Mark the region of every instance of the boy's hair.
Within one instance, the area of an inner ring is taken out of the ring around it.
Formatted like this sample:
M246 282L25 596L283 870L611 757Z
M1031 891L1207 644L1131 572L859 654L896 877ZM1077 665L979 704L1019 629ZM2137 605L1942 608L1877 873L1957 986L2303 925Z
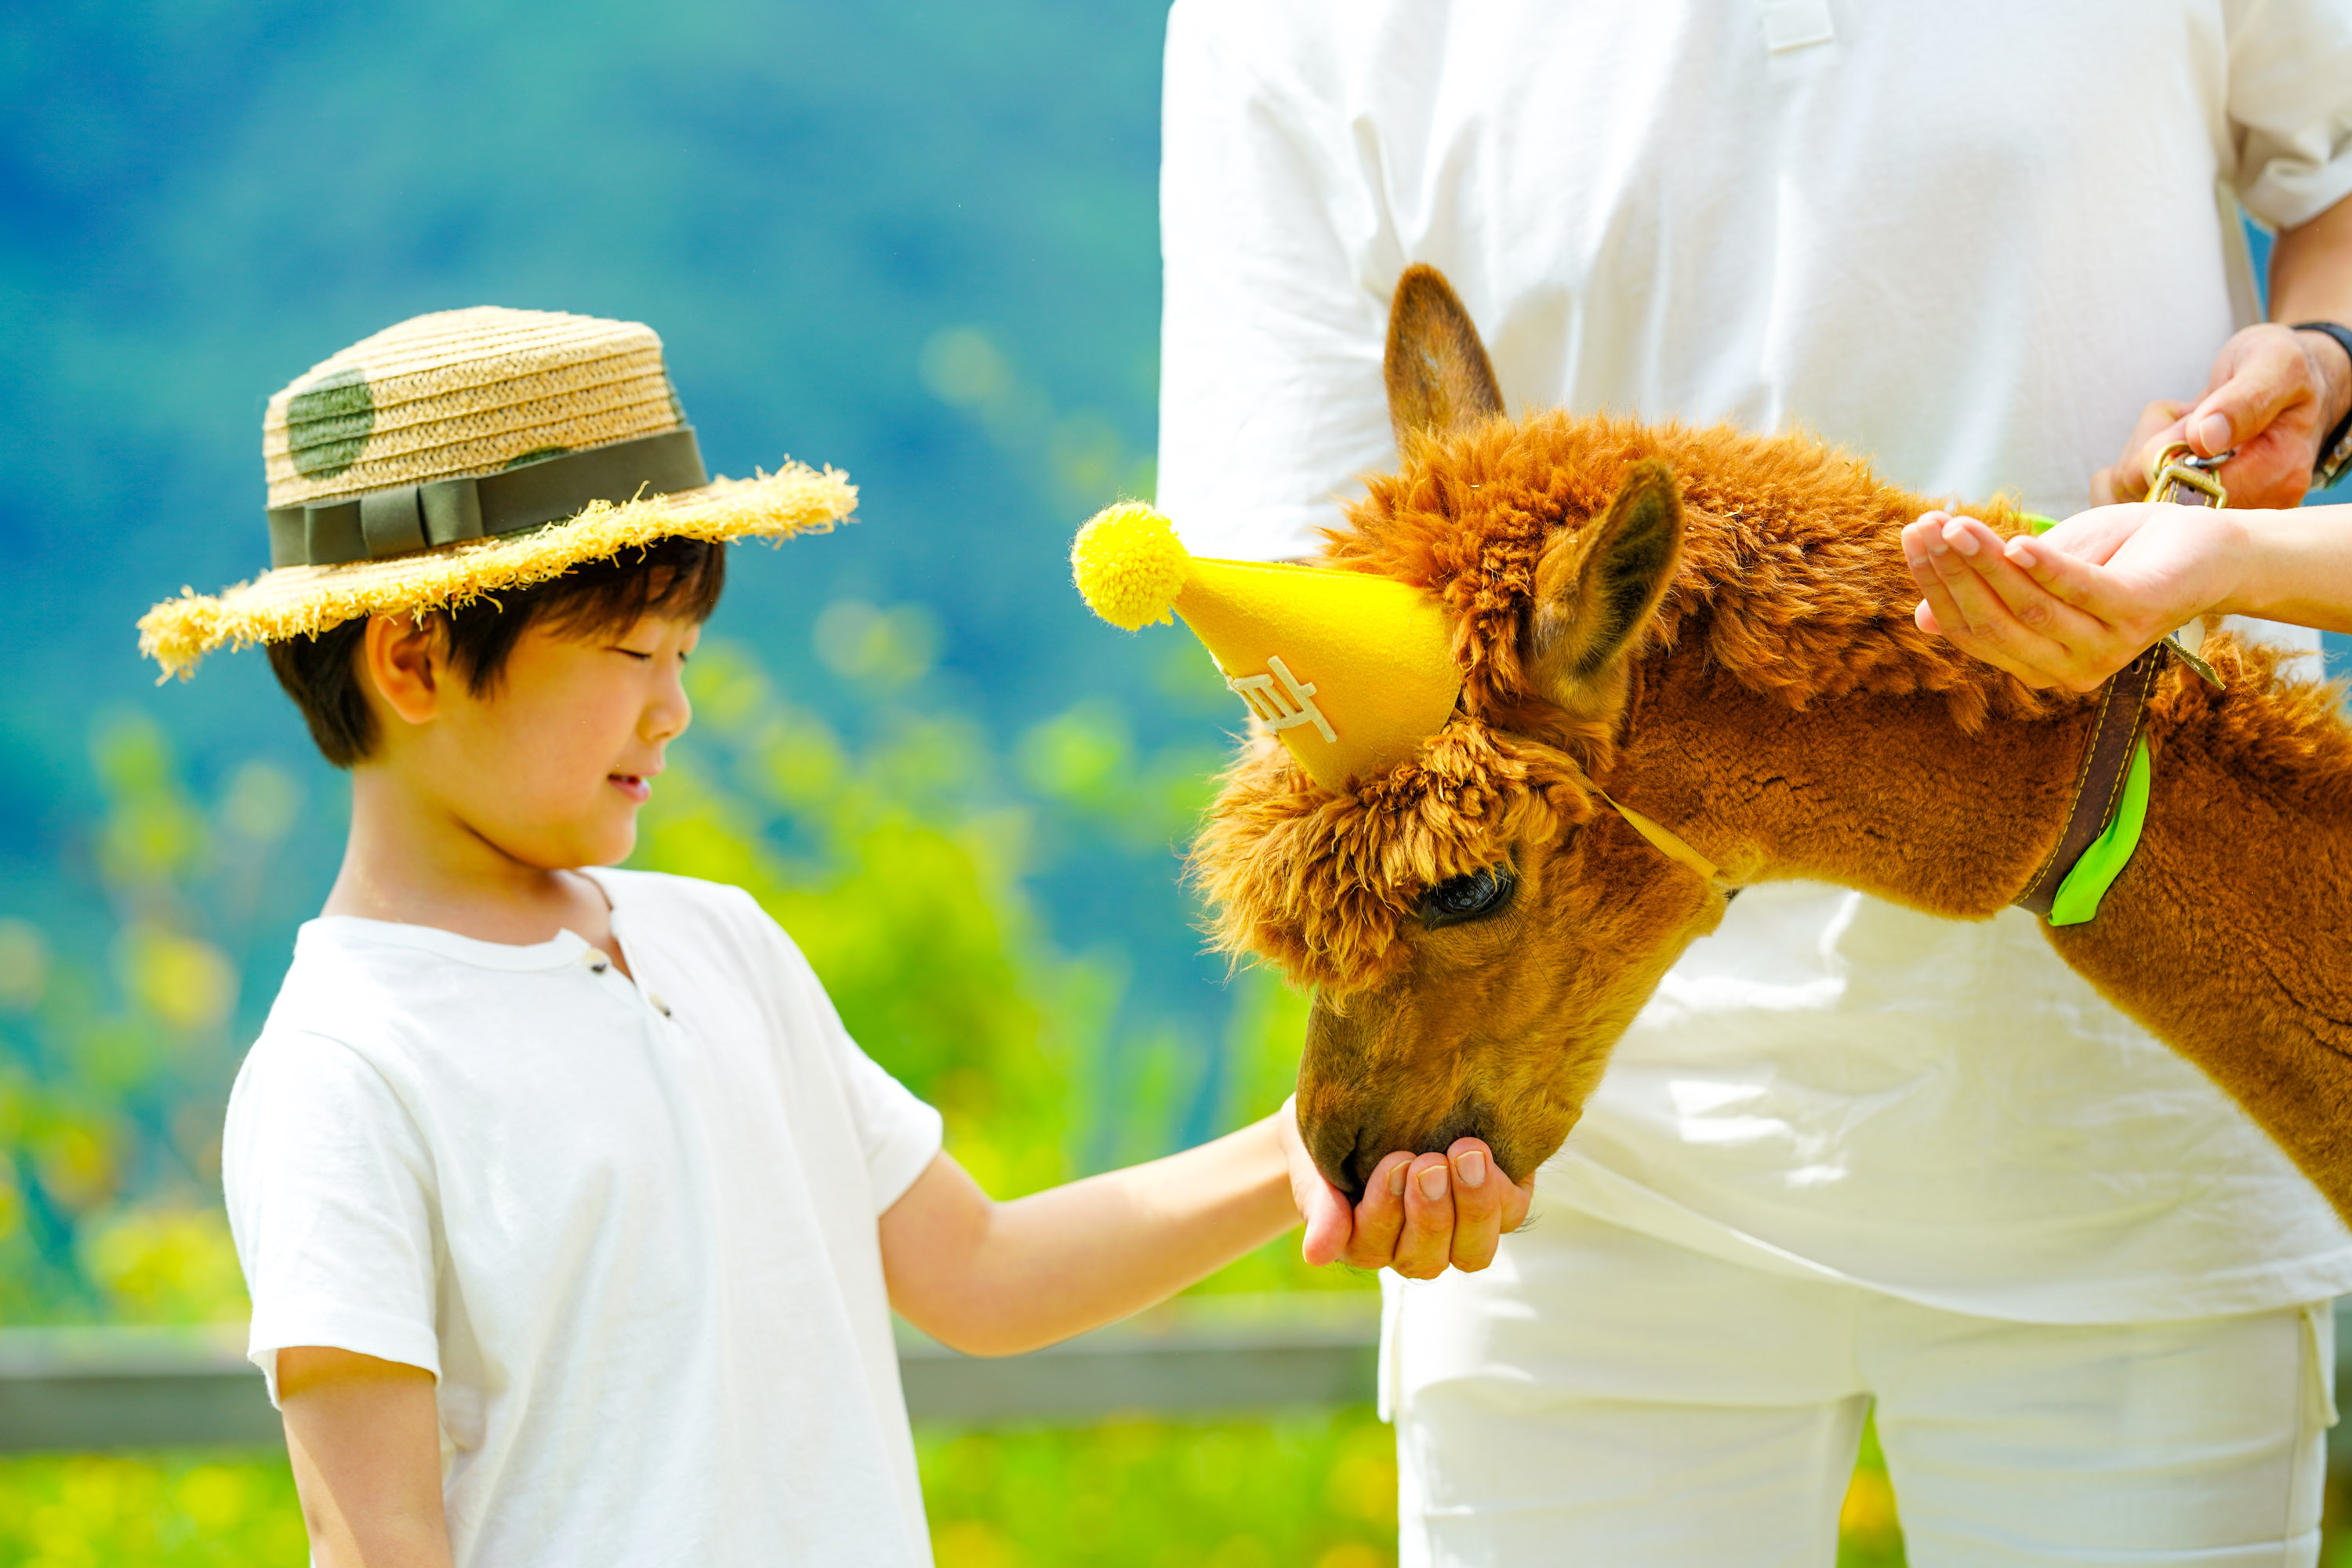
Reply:
M613 558L582 564L551 580L432 615L442 623L449 664L477 697L495 689L516 642L530 626L544 622L558 633L583 637L623 632L649 613L700 623L714 610L724 584L726 545L673 536ZM361 616L312 637L297 637L268 644L268 656L279 683L300 710L317 745L331 765L346 769L368 757L376 742L376 719L365 698L356 658L370 617Z

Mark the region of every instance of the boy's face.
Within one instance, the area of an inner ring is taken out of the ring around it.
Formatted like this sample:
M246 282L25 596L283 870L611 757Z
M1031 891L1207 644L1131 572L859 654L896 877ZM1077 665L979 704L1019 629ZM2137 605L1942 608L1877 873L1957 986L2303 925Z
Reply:
M467 827L509 858L545 870L611 864L626 858L635 843L637 814L664 763L666 744L687 728L692 712L681 682L684 665L700 637L699 624L648 616L623 633L581 636L534 625L518 637L499 680L478 696L444 666L435 696L435 721L417 734L419 773Z

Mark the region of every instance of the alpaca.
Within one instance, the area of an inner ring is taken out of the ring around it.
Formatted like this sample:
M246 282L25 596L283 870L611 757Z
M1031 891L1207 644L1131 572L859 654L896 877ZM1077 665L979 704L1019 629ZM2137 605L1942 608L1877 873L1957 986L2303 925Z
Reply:
M1455 713L1410 760L1336 793L1315 784L1282 748L1260 734L1227 776L1192 852L1219 946L1260 955L1316 993L1298 1088L1300 1123L1325 1174L1351 1193L1389 1149L1441 1150L1465 1133L1485 1137L1509 1174L1524 1181L1567 1138L1616 1040L1687 943L1712 930L1738 887L1772 878L1825 879L1948 918L1987 919L2019 897L2059 838L2091 721L2091 699L2032 689L1918 630L1898 531L1936 502L1876 481L1866 464L1807 439L1548 413L1507 419L1477 333L1441 277L1418 267L1401 284L1391 321L1388 386L1402 458L1328 538L1325 561L1423 587L1451 610L1463 691ZM2217 690L2176 667L2159 677L2147 712L2154 781L2139 848L2089 923L2043 929L2063 961L2235 1097L2349 1219L2352 1195L2352 734L2328 686L2281 678L2273 652L2215 635L2202 649L2224 682ZM1595 787L1667 827L1722 869L1712 882L1641 838ZM2012 504L1969 508L2003 534L2024 526Z

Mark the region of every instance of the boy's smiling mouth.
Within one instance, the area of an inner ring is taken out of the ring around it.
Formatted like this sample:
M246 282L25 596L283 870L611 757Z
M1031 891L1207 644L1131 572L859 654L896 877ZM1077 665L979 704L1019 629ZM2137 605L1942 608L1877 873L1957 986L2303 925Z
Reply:
M615 773L608 775L608 781L620 790L628 799L636 804L644 804L650 797L650 779L648 775Z

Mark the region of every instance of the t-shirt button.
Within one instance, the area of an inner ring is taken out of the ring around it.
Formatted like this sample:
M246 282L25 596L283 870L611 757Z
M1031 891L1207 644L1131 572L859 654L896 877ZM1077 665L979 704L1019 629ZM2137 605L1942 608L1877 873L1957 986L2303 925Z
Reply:
M671 1009L657 993L648 990L645 994L646 1002L666 1017L671 1016Z
M593 973L602 974L610 967L610 960L604 952L593 948L587 948L580 955L578 961Z

